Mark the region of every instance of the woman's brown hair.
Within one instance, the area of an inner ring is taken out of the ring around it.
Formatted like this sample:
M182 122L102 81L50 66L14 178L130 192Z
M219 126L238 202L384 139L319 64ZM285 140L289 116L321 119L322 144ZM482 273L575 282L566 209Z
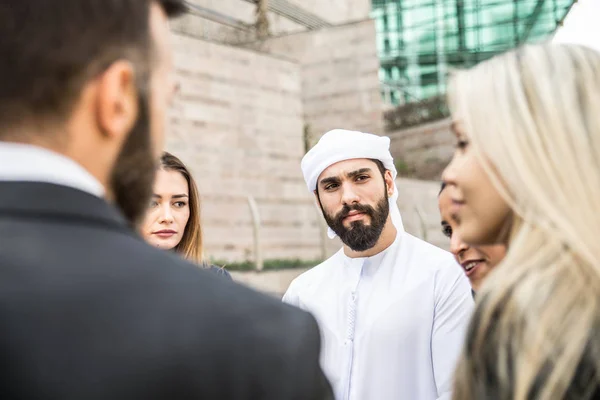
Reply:
M160 160L160 168L169 171L176 171L182 174L188 183L190 215L181 240L174 250L186 259L200 264L203 263L203 249L202 234L200 212L200 202L198 190L195 182L189 170L181 160L168 152L164 152Z

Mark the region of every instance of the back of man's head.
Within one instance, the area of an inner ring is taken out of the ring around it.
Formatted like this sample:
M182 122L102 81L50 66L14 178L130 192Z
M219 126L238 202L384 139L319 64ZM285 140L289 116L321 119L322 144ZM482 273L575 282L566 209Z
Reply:
M186 8L182 0L1 0L0 5L0 141L21 142L51 150L77 162L104 186L107 199L112 200L133 224L141 219L150 194L154 177L154 169L163 145L166 110L174 86L170 79L172 67L167 18L181 14Z
M152 56L152 46L149 23L150 4L157 3L169 17L180 14L185 8L182 0L62 0L58 1L36 0L1 0L0 8L0 139L20 139L14 131L32 131L33 126L41 130L49 124L56 125L66 120L85 84L116 60L123 59L133 63L138 74L147 74Z

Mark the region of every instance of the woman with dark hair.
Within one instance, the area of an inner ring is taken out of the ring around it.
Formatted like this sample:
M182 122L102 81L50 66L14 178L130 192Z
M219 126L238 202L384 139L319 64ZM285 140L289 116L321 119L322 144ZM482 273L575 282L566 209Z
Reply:
M146 240L152 245L165 250L172 250L178 253L183 257L230 279L232 278L225 269L206 264L203 257L202 234L200 214L200 201L196 184L188 169L181 160L168 152L164 152L161 158L159 168L157 172L152 199L143 224L142 232Z
M496 244L476 246L472 246L465 243L455 231L457 226L456 222L452 217L452 187L443 182L438 197L438 205L441 217L441 226L443 234L450 239L450 251L454 256L457 262L463 269L471 284L473 297L493 268L500 263L506 254L506 246L503 244Z

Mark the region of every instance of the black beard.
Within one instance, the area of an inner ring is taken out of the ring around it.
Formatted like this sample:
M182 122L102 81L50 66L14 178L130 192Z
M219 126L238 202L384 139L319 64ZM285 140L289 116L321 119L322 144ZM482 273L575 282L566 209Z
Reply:
M354 251L361 252L370 249L376 245L381 235L389 214L389 203L385 192L384 195L378 202L375 210L371 205L355 204L349 206L345 204L343 208L336 216L331 216L327 214L321 204L320 206L324 217L328 225L340 238L342 242ZM366 225L362 220L351 222L350 227L346 228L343 224L343 220L352 211L356 211L367 214L370 218L370 224Z
M143 89L138 87L139 101L139 115L134 127L125 141L112 172L111 181L111 187L116 205L122 212L129 222L131 227L135 229L144 216L152 194L153 184L155 178L157 161L154 156L150 131L149 97Z

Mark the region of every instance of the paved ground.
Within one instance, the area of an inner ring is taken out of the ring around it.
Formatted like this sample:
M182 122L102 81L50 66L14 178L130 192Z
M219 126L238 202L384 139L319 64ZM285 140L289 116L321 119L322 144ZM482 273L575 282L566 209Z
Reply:
M249 286L255 289L280 297L284 294L292 280L299 275L307 270L307 268L296 268L292 269L287 269L276 271L252 272L247 272L231 271L231 275L236 281Z

